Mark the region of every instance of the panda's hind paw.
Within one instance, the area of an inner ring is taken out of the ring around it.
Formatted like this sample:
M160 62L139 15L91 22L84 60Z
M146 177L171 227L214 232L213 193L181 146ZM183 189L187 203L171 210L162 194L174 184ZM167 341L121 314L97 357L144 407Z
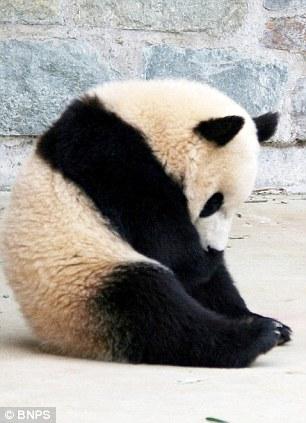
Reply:
M276 320L272 319L274 323L276 328L280 333L280 337L278 343L278 345L282 345L290 341L291 339L292 332L291 328L284 324Z
M277 345L283 345L288 342L291 341L292 331L290 327L275 319L262 316L253 313L252 317L255 318L264 319L272 321L275 327L275 330L279 331L280 334L279 339Z

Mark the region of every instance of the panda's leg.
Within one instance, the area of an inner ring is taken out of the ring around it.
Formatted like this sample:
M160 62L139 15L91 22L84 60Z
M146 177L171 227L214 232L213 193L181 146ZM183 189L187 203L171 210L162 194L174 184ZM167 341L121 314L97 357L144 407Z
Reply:
M278 343L279 333L271 322L266 320L246 321L230 320L204 308L188 294L170 271L162 267L146 263L137 263L118 267L103 284L100 289L90 301L91 321L96 321L96 329L98 334L100 325L101 333L109 333L110 351L113 360L135 363L161 364L191 366L218 367L243 367L249 365L259 354L267 352Z
M291 330L289 327L274 319L267 318L251 312L247 307L238 290L234 284L234 282L229 272L226 267L224 260L219 266L209 281L197 286L192 292L192 296L199 301L202 305L223 315L233 318L245 318L250 317L254 319L268 319L274 321L275 325L281 333L279 344L287 343L291 338Z

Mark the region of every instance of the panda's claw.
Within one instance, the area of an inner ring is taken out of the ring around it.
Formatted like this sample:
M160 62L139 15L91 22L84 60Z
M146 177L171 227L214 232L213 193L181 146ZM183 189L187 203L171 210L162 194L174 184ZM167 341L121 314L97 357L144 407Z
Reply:
M280 322L276 321L274 321L274 324L276 328L282 328L283 326Z

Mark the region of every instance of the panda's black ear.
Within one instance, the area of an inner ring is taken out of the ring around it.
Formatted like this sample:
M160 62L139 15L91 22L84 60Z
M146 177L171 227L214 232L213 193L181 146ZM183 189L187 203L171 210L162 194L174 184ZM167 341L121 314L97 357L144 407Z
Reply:
M203 137L208 140L214 142L220 146L224 146L240 131L244 124L244 120L242 117L233 115L235 116L228 116L221 118L212 119L205 121L201 121L194 129L195 132Z
M273 136L277 128L279 118L279 114L277 113L278 112L274 113L269 112L269 113L264 114L253 119L256 125L257 130L257 134L259 142L263 142L267 140Z

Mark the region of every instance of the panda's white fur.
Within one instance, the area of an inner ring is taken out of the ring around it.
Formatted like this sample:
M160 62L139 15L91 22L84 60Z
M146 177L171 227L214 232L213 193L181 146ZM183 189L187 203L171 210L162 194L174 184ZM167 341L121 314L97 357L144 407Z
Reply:
M137 252L115 232L83 191L43 160L35 151L23 168L14 186L5 222L4 243L5 272L23 312L40 341L50 349L70 355L106 359L112 359L109 329L100 322L98 331L96 321L88 313L86 303L100 288L107 276L120 264L147 263L162 269L163 265ZM226 244L232 217L239 204L247 198L254 184L259 146L254 122L245 110L231 99L208 85L184 80L165 80L111 82L88 91L87 97L97 97L107 109L114 112L123 120L142 131L154 153L170 176L183 183L192 222L196 225L201 234L203 246L223 250ZM205 140L192 131L200 121L227 116L236 115L244 118L244 126L231 141L221 148L213 142ZM219 190L224 194L224 203L219 211L209 218L199 218L200 212L210 196Z

